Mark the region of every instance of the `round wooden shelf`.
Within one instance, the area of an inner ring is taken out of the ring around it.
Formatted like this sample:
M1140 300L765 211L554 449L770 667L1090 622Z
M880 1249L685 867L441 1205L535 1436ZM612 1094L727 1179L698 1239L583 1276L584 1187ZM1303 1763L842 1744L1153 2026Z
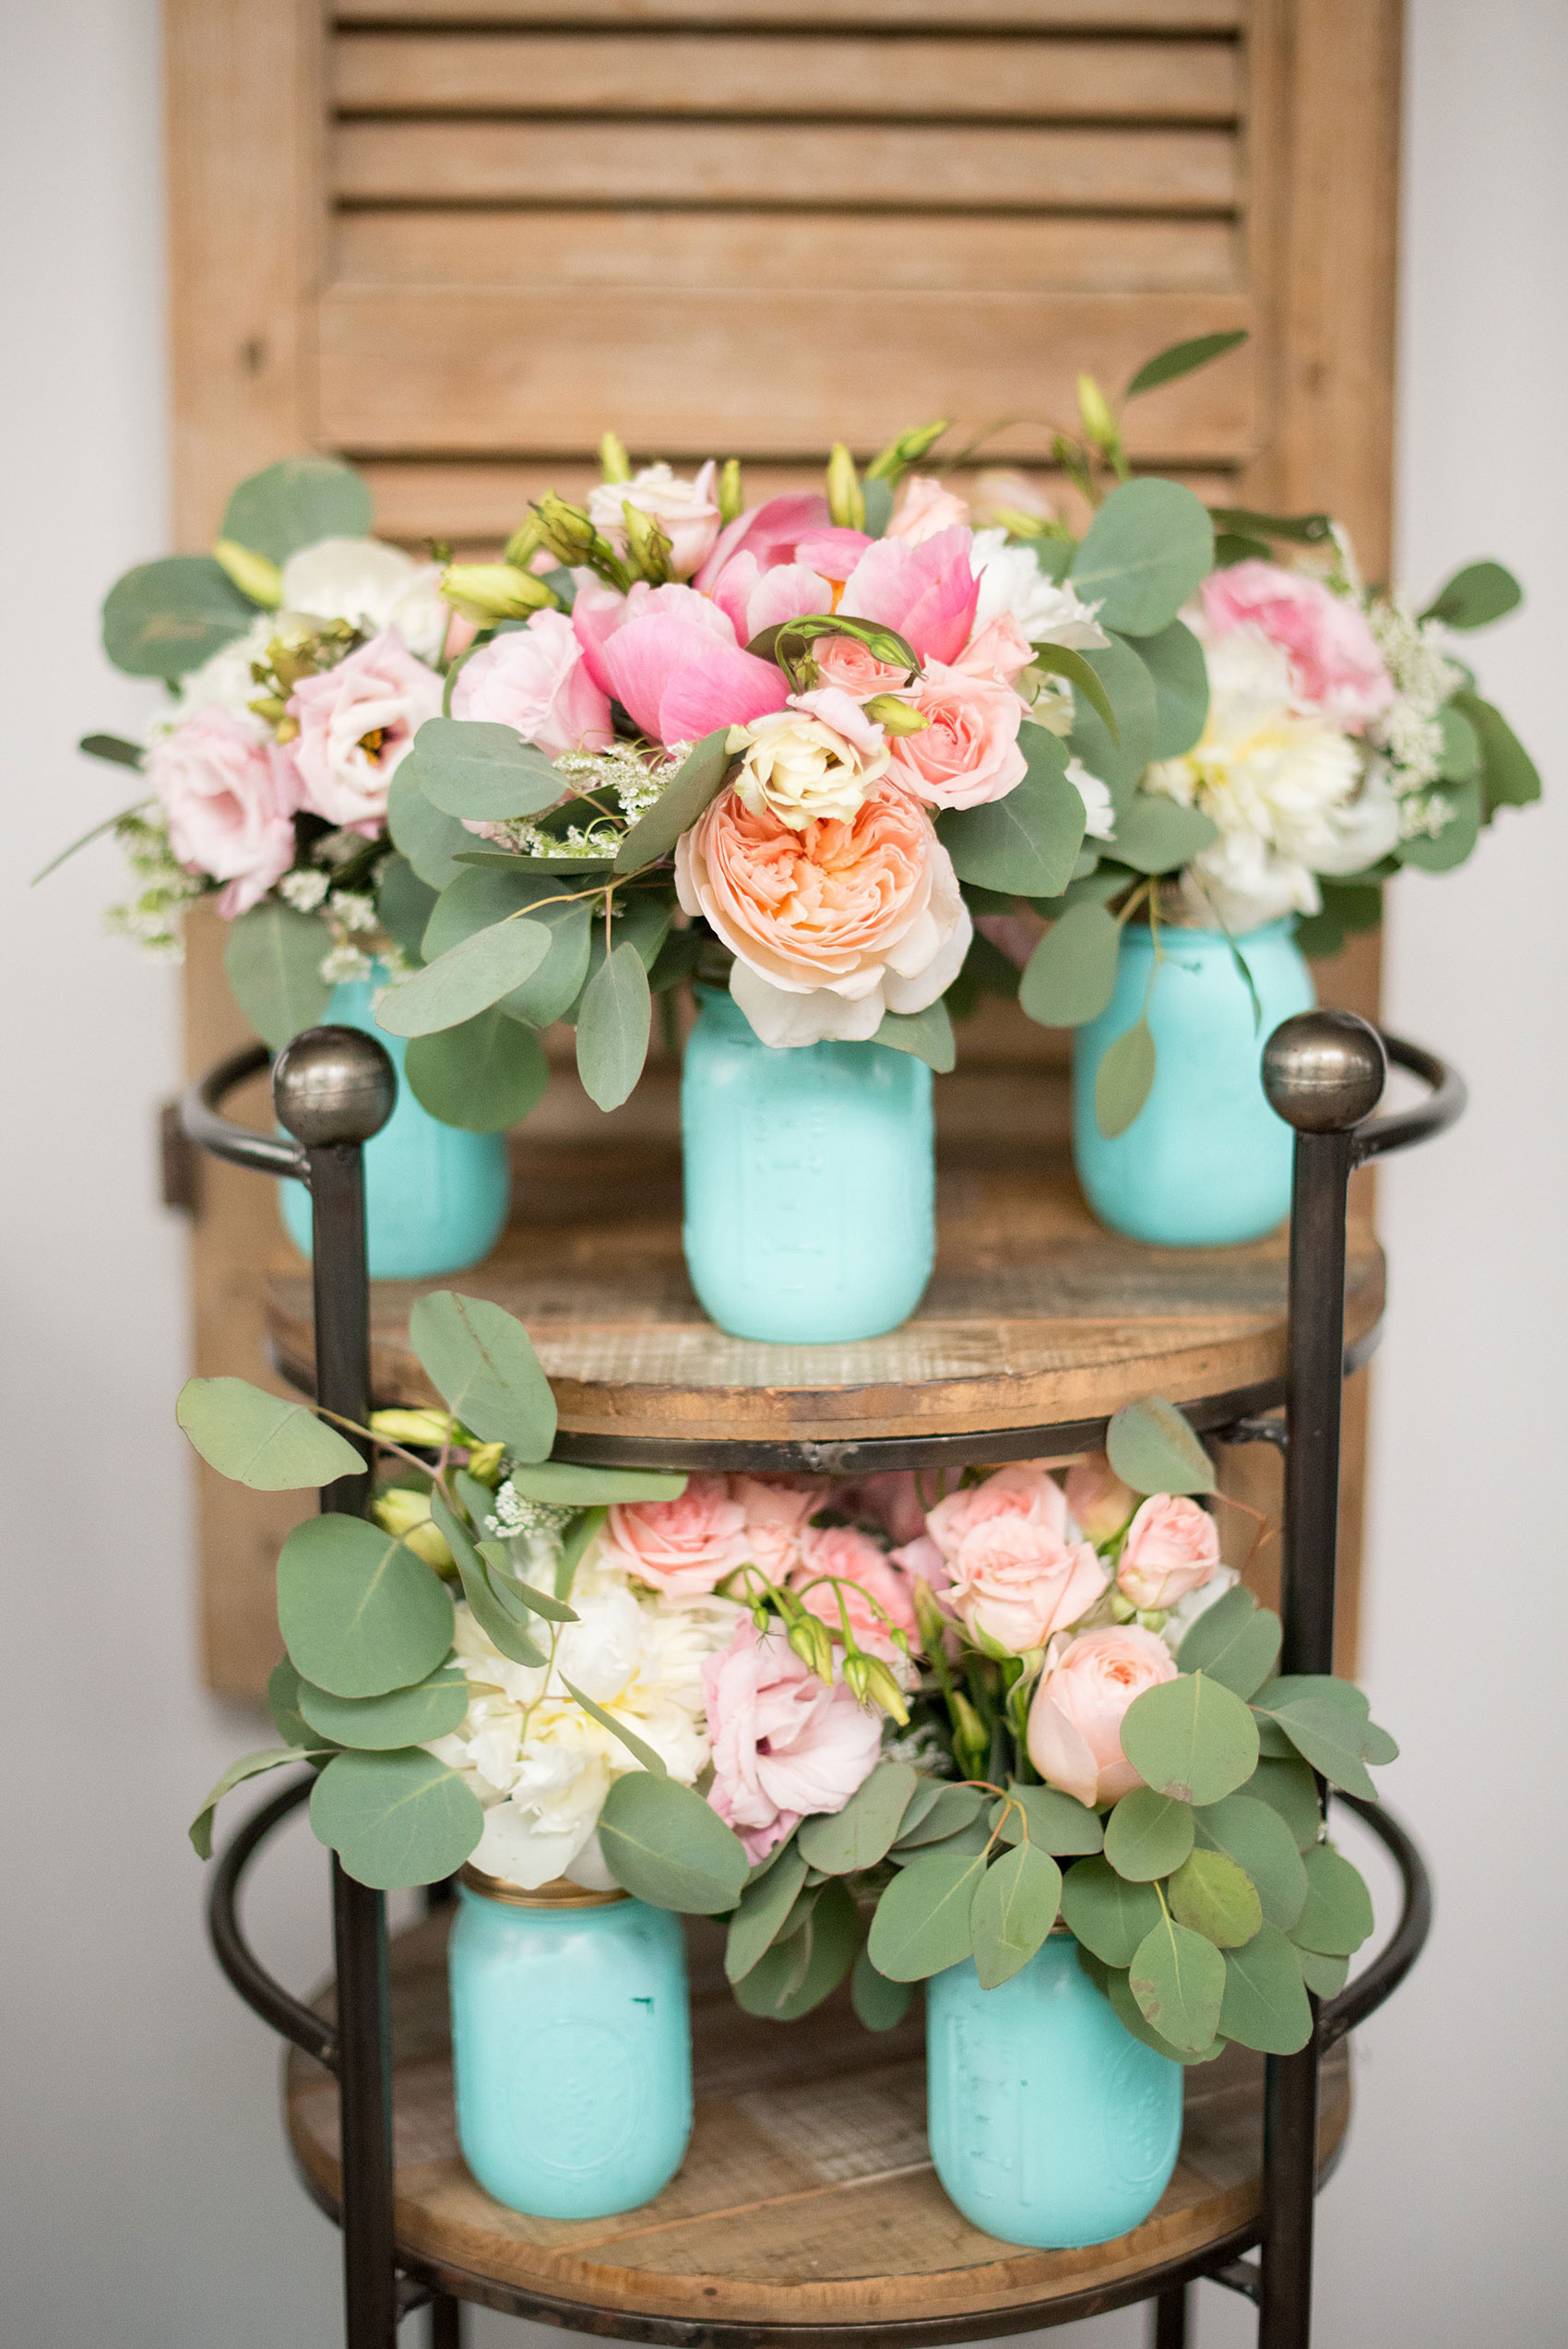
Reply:
M832 2341L840 2329L877 2325L904 2348L1051 2326L1136 2298L1254 2240L1261 2202L1262 2060L1238 2050L1188 2073L1185 2130L1179 2165L1157 2211L1134 2233L1087 2250L1045 2253L1016 2248L978 2231L960 2216L938 2186L926 2148L921 2007L893 2033L872 2036L858 2024L843 1990L801 2024L776 2024L742 2014L722 1978L722 1931L699 1921L690 1932L697 2116L687 2159L673 2183L647 2207L597 2223L531 2220L499 2206L471 2179L458 2154L452 2100L445 1963L445 1917L436 1914L397 1938L391 1947L397 2236L400 2263L465 2298L588 2331L662 2343ZM339 2190L337 2082L320 2065L296 2050L287 2058L286 2111L293 2151L312 2192L335 2216ZM1318 2161L1332 2163L1348 2123L1348 2064L1343 2045L1323 2065Z
M938 1261L927 1295L910 1322L885 1337L852 1344L786 1346L731 1339L706 1318L688 1283L681 1254L679 1149L659 1136L516 1138L514 1220L489 1260L444 1282L377 1282L372 1291L373 1387L381 1402L437 1401L407 1343L408 1309L422 1289L445 1285L500 1302L527 1325L557 1396L561 1457L698 1466L719 1442L734 1466L798 1465L829 1470L913 1463L922 1455L989 1460L1085 1448L1097 1424L1135 1397L1158 1391L1210 1426L1279 1400L1286 1359L1286 1233L1247 1246L1195 1251L1149 1247L1104 1232L1083 1205L1064 1147L977 1116L969 1134L947 1138L940 1158ZM277 1258L266 1296L271 1344L285 1376L311 1384L311 1284L291 1250ZM1373 1342L1384 1302L1384 1260L1366 1221L1351 1217L1345 1342L1358 1360Z

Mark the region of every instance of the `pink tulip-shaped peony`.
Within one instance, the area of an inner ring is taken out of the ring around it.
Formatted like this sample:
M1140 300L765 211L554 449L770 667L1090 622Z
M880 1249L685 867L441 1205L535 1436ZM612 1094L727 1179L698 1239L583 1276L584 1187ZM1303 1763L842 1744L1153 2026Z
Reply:
M250 723L214 702L197 707L148 750L143 772L166 813L172 853L184 866L229 884L220 899L219 912L228 920L250 909L292 864L295 853L294 813L300 803L299 778L292 758Z
M845 616L879 622L902 635L923 662L953 662L968 640L980 590L969 561L971 532L953 526L915 545L885 538L868 546L848 578L837 609Z
M590 675L570 620L564 613L547 610L535 614L525 627L502 634L470 658L458 674L451 696L451 713L455 719L502 723L552 757L564 752L604 750L614 740L608 697Z
M1215 636L1250 626L1259 629L1286 651L1297 698L1345 732L1355 733L1392 705L1396 692L1366 618L1358 603L1311 577L1254 559L1212 573L1202 584L1203 617Z
M1104 1452L1073 1467L1066 1477L1065 1495L1069 1513L1083 1534L1096 1544L1109 1542L1125 1527L1138 1507L1138 1495L1114 1473Z
M919 1643L911 1590L907 1579L870 1534L849 1525L828 1528L806 1528L802 1540L802 1564L791 1582L806 1608L834 1630L841 1630L846 1613L856 1642L867 1651L890 1660L899 1653L890 1635L890 1623L908 1634L916 1647Z
M1169 1610L1189 1592L1208 1582L1220 1566L1218 1538L1214 1519L1192 1498L1158 1494L1146 1498L1131 1520L1116 1572L1119 1590L1133 1605L1143 1610Z
M850 821L812 821L796 830L767 808L754 814L733 787L720 793L676 845L675 872L679 900L687 913L703 915L736 957L730 985L733 998L763 1042L778 1047L834 1037L863 1040L873 1037L885 1011L912 1012L933 1001L957 975L972 928L949 858L924 811L905 793L885 781L863 801Z
M966 1533L952 1566L953 1581L943 1599L978 1645L992 1644L1017 1656L1045 1647L1052 1637L1077 1623L1095 1604L1107 1588L1110 1575L1089 1542L1072 1544L1023 1512L982 1519Z
M934 478L911 475L903 490L886 530L886 536L918 545L944 529L969 524L969 511L966 501L947 490Z
M1169 1647L1157 1635L1136 1625L1096 1629L1053 1641L1030 1706L1027 1748L1042 1779L1093 1808L1111 1803L1140 1783L1139 1774L1126 1759L1121 1744L1121 1724L1129 1707L1145 1690L1177 1677L1177 1667Z
M764 629L790 619L830 612L833 590L823 575L802 564L785 564L764 573L753 554L744 551L731 561L714 585L712 602L730 619L737 640L743 648Z
M841 585L860 555L872 543L865 533L833 525L826 497L817 493L790 493L748 509L724 529L694 581L705 593L715 594L728 565L742 554L753 557L759 572L767 573L782 566L802 564Z
M724 1477L695 1474L688 1479L684 1494L670 1501L612 1505L602 1537L602 1558L671 1598L690 1598L707 1594L749 1557L745 1509L731 1495Z
M626 596L585 582L574 603L572 624L590 677L624 708L645 736L668 745L695 741L721 726L740 725L786 704L790 685L778 666L742 650L731 621L705 595L673 582L655 589L639 580Z
M730 1480L730 1492L743 1512L747 1560L774 1584L783 1584L801 1564L802 1534L812 1515L824 1505L826 1496L821 1489L794 1483L781 1477L752 1477L737 1475Z
M1023 781L1028 769L1018 737L1024 707L1010 685L931 662L906 698L929 721L923 731L893 738L891 752L894 777L917 798L933 807L968 807L1004 798Z
M373 837L384 827L389 782L426 720L442 714L442 678L409 652L396 626L390 626L329 671L299 681L287 706L300 729L294 746L304 806L328 822Z
M784 1840L803 1817L840 1811L874 1767L880 1751L882 1717L873 1707L861 1707L845 1685L826 1686L790 1649L780 1627L759 1635L749 1615L741 1619L729 1650L705 1659L702 1665L714 1774L707 1799L717 1814L738 1832L754 1864Z

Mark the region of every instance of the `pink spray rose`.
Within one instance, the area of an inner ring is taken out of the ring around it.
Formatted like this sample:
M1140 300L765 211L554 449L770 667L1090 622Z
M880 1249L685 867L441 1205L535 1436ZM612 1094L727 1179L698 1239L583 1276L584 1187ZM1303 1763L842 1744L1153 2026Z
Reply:
M773 1583L783 1584L801 1563L802 1532L814 1512L824 1505L824 1492L780 1478L754 1478L738 1474L730 1480L730 1492L743 1512L747 1560Z
M1190 1592L1210 1581L1219 1565L1218 1537L1214 1519L1192 1498L1158 1494L1146 1499L1134 1516L1122 1551L1117 1574L1118 1587L1134 1606L1143 1610L1170 1609Z
M612 1505L602 1539L605 1562L623 1569L670 1598L686 1598L710 1594L723 1579L749 1558L745 1509L731 1495L726 1478L694 1474L682 1496L670 1501Z
M786 704L790 684L778 667L742 650L731 620L703 593L673 582L656 588L637 580L624 597L592 581L582 584L573 606L572 624L588 674L598 686L619 701L647 738L669 745L694 741L722 725L741 725Z
M1296 696L1342 730L1353 733L1393 704L1395 688L1365 616L1357 604L1312 577L1253 559L1210 574L1202 586L1204 617L1217 636L1251 625L1286 650Z
M965 676L986 679L1011 686L1035 656L1012 611L1004 610L987 620L978 630L952 667Z
M1063 1540L1067 1525L1066 1501L1061 1487L1040 1466L1030 1461L1007 1465L982 1481L952 1493L927 1512L926 1531L947 1565L956 1567L965 1538L979 1525L1002 1516L1017 1516Z
M223 918L233 918L254 905L293 863L295 849L293 813L299 804L299 781L291 757L240 718L216 703L200 706L148 751L144 772L167 815L172 851L182 864L229 884L219 903Z
M409 652L396 626L390 626L329 671L300 680L287 707L301 727L294 747L306 807L330 823L374 836L385 822L388 785L423 721L442 713L442 678Z
M921 543L944 530L969 524L968 503L945 489L937 479L910 475L886 529L886 536L912 545Z
M861 1593L877 1603L894 1625L909 1635L916 1648L920 1643L909 1582L870 1535L852 1526L806 1528L802 1537L802 1565L791 1580L806 1609L834 1629L841 1629L840 1596L857 1643L867 1651L891 1660L897 1652L884 1616Z
M812 648L824 686L836 686L862 701L877 694L904 687L909 673L900 666L880 661L860 640L840 635L819 638Z
M828 1688L794 1653L778 1626L759 1636L749 1615L740 1620L729 1650L704 1659L702 1670L714 1771L709 1805L740 1836L754 1864L787 1837L803 1816L839 1812L875 1765L881 1747L881 1718L874 1707L862 1708L842 1683Z
M953 1582L943 1599L978 1643L982 1637L1016 1655L1044 1647L1057 1632L1067 1629L1090 1609L1107 1587L1109 1574L1089 1542L1070 1543L1024 1512L980 1519L966 1534L952 1568Z
M1177 1677L1176 1663L1164 1640L1139 1626L1099 1628L1053 1641L1029 1710L1028 1750L1042 1779L1093 1808L1111 1803L1141 1782L1122 1750L1121 1723L1131 1703L1147 1689Z
M1018 737L1024 707L1010 685L931 662L906 698L929 721L924 731L895 737L892 745L893 773L908 791L929 806L964 808L1000 799L1015 789L1028 771Z
M1127 1524L1137 1507L1138 1496L1115 1474L1103 1452L1071 1468L1066 1480L1065 1490L1068 1510L1085 1536L1096 1543L1109 1542Z
M836 1037L862 1041L873 1036L885 1012L921 1009L944 991L960 968L972 929L950 861L923 809L904 792L884 781L848 820L815 820L796 830L767 809L753 814L733 787L721 793L676 844L675 871L679 902L689 914L702 914L737 958L731 981L731 996L763 1042L778 1047Z
M609 699L588 673L569 617L547 609L534 614L524 628L502 633L464 664L452 691L451 710L455 719L504 723L552 757L564 752L606 750L613 738Z

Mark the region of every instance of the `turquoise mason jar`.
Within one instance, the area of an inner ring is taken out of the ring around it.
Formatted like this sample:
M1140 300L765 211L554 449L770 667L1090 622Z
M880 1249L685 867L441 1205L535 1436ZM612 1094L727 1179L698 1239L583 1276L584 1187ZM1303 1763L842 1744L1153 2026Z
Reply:
M369 1275L376 1279L427 1278L468 1270L489 1254L505 1224L511 1193L505 1135L470 1132L444 1124L423 1108L404 1080L406 1043L376 1026L372 1010L373 992L387 981L378 967L372 978L336 986L323 1021L355 1028L374 1036L393 1059L398 1080L394 1115L364 1149ZM303 1185L287 1178L279 1185L281 1218L290 1237L305 1257L311 1254L311 1201Z
M682 1081L685 1258L694 1288L707 1313L727 1332L746 1339L806 1343L866 1339L897 1327L915 1309L930 1277L935 1251L932 1071L911 1055L873 1043L829 1042L782 1049L764 1045L729 995L699 987L697 1020L686 1043Z
M499 2203L529 2216L564 2219L600 2218L637 2208L658 2195L681 2166L692 2128L691 2044L683 1935L680 1919L618 1892L594 1892L563 1880L529 1893L468 1868L458 1881L458 1911L447 1945L455 2092L459 2145L472 2176Z
M996 1989L982 1991L972 1960L935 1975L927 1986L928 2134L937 2176L951 2200L971 2224L1002 2240L1034 2248L1073 2249L1113 2239L1139 2224L1158 2204L1176 2164L1182 2127L1182 2068L1131 2036L1079 1963L1075 1938L1059 1928L1020 1972Z
M1244 934L1234 941L1252 975L1263 1016L1258 1020L1227 936L1218 931L1161 927L1162 961L1149 987L1154 946L1147 926L1129 924L1123 928L1115 988L1106 1010L1076 1031L1074 1047L1074 1153L1079 1179L1090 1207L1104 1224L1137 1239L1168 1246L1218 1246L1257 1239L1277 1226L1290 1208L1293 1133L1265 1101L1259 1074L1263 1046L1281 1021L1315 1005L1310 969L1294 942L1294 916ZM1130 1127L1112 1139L1101 1136L1095 1116L1095 1077L1106 1048L1136 1021L1145 1002L1158 1065L1149 1096Z

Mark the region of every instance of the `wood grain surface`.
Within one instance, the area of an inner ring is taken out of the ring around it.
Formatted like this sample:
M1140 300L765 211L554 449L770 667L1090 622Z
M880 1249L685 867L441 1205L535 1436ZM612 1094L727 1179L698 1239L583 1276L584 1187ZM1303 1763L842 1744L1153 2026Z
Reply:
M1063 2320L1081 2295L1115 2295L1146 2270L1200 2254L1251 2227L1260 2209L1262 2059L1239 2049L1186 2074L1186 2121L1179 2165L1155 2213L1132 2234L1087 2249L1056 2253L1024 2250L978 2231L947 2201L931 2165L924 2130L924 2069L920 2002L896 2032L873 2036L859 2026L843 1990L799 2025L778 2024L742 2014L722 1978L722 1931L697 1919L690 1930L696 2121L687 2158L670 2188L646 2208L596 2222L543 2221L500 2207L470 2178L458 2153L452 2100L445 1961L445 1918L436 1915L392 1944L397 2237L400 2253L465 2275L489 2304L528 2314L532 2294L604 2315L591 2329L617 2332L616 2312L764 2326L971 2319L994 2311L999 2331ZM287 2058L287 2119L292 2149L314 2191L331 2207L339 2192L337 2083L316 2062L296 2052ZM1348 2063L1342 2045L1324 2064L1319 2157L1332 2159L1349 2118Z

